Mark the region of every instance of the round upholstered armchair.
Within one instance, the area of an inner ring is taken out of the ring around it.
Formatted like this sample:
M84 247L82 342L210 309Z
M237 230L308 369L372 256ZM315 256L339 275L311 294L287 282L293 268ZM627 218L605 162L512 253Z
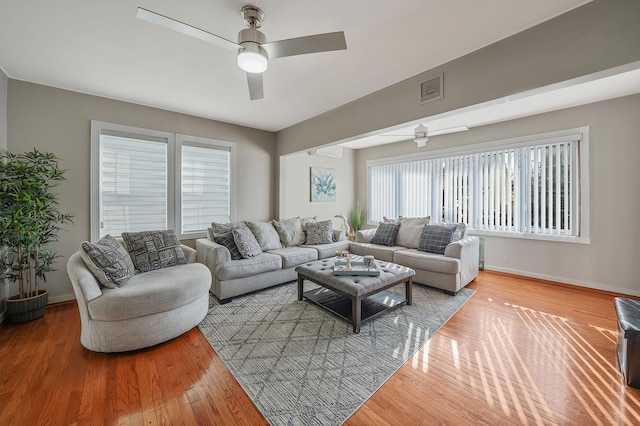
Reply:
M105 281L109 288L101 283L105 278L103 272L95 270L94 262L86 260L88 250L83 244L80 251L71 256L67 264L67 270L74 289L81 319L81 343L87 349L99 352L117 352L128 351L149 347L176 337L191 329L203 320L208 310L209 292L211 284L211 274L206 266L195 262L195 250L181 244L178 249L184 254L184 261L172 266L131 274L125 284L117 285L123 273L112 275L113 282ZM107 260L113 260L113 256L106 256Z

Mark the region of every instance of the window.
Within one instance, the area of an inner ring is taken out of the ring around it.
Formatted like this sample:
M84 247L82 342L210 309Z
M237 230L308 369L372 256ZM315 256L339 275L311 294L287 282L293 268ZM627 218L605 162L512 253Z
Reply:
M588 237L588 212L588 174L585 166L588 162L588 127L512 140L488 143L429 153L419 157L388 159L368 162L368 179L369 185L368 208L370 221L380 221L383 217L412 216L431 216L433 222L465 222L473 233L482 234L570 240L584 242Z
M230 222L234 216L234 178L233 169L235 148L234 144L202 138L92 121L92 160L91 209L92 213L91 238L95 240L107 234L118 236L123 232L132 232L155 229L175 229L180 238L194 238L205 235L206 229L212 221Z

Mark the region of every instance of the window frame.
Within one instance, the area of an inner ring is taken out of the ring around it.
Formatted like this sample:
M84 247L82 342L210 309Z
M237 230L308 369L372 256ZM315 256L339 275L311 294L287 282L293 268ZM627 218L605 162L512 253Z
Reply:
M175 155L175 165L176 169L175 174L175 206L174 215L176 222L176 231L179 235L179 238L190 239L202 237L206 237L206 229L203 231L185 233L182 229L182 160L182 148L184 145L215 149L221 149L228 150L230 154L230 188L229 201L230 221L235 223L236 217L236 204L235 200L236 194L236 148L235 143L182 134L176 134Z
M372 189L371 173L370 169L375 166L388 165L423 160L428 160L461 155L475 154L511 148L520 148L535 145L542 145L566 140L577 135L577 150L578 154L575 165L572 169L572 201L575 207L572 222L577 234L571 236L552 234L527 233L508 231L494 231L469 229L469 235L515 238L556 241L584 244L590 244L589 209L589 126L581 127L513 138L480 143L436 150L420 153L389 157L383 159L367 160L366 164L367 172L367 208L371 212L370 197ZM376 225L377 222L368 218L368 225Z
M230 154L230 210L230 221L236 221L236 144L232 142L131 126L99 121L91 120L90 199L90 230L91 240L95 241L101 238L100 231L102 189L100 179L101 155L101 145L100 136L106 133L167 144L167 229L174 229L179 240L205 237L207 233L206 229L201 231L185 233L182 232L181 206L182 196L181 192L182 174L182 148L184 144L208 148L229 150Z

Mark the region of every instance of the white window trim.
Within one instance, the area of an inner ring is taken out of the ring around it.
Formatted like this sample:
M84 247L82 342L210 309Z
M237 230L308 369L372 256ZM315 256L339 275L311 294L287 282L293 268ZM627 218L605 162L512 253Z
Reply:
M182 188L182 146L186 144L190 146L199 146L209 148L213 145L230 149L230 176L231 180L230 191L230 222L236 222L236 148L235 143L201 137L192 136L181 134L176 134L175 155L176 160L175 163L177 168L175 176L175 202L174 216L176 219L176 232L179 239L193 239L202 237L206 237L206 231L202 232L192 232L186 233L182 232L182 224L180 219L181 215L182 197L181 186Z
M100 135L105 131L126 134L136 137L147 137L167 140L167 151L169 155L167 174L167 225L169 229L175 229L178 239L194 239L206 236L206 231L184 234L182 233L180 216L181 212L181 148L184 143L209 147L213 145L229 148L231 153L231 171L230 218L232 222L236 220L236 148L235 143L200 137L191 136L106 122L91 120L91 147L90 170L90 232L92 241L97 241L100 237L100 201L101 197L100 176Z
M417 154L409 154L366 161L367 173L367 195L371 191L369 175L369 168L373 166L386 165L418 160L438 158L466 154L478 153L506 148L527 146L533 144L543 144L564 141L568 138L574 138L579 140L579 163L574 169L574 176L578 191L573 194L575 198L580 193L579 208L575 210L580 236L568 236L541 234L533 234L511 233L492 231L469 231L469 235L475 235L491 237L502 237L586 244L590 244L589 197L589 126L582 127L500 140L448 148L424 152ZM375 221L368 220L369 225L378 225Z

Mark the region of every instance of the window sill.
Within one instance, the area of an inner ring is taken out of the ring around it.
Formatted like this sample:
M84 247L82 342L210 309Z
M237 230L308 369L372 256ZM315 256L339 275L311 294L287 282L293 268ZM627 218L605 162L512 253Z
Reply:
M548 241L579 244L590 244L590 238L587 236L566 236L547 234L528 234L512 232L496 231L488 231L468 230L467 234L472 236L487 237L512 238L532 240Z

